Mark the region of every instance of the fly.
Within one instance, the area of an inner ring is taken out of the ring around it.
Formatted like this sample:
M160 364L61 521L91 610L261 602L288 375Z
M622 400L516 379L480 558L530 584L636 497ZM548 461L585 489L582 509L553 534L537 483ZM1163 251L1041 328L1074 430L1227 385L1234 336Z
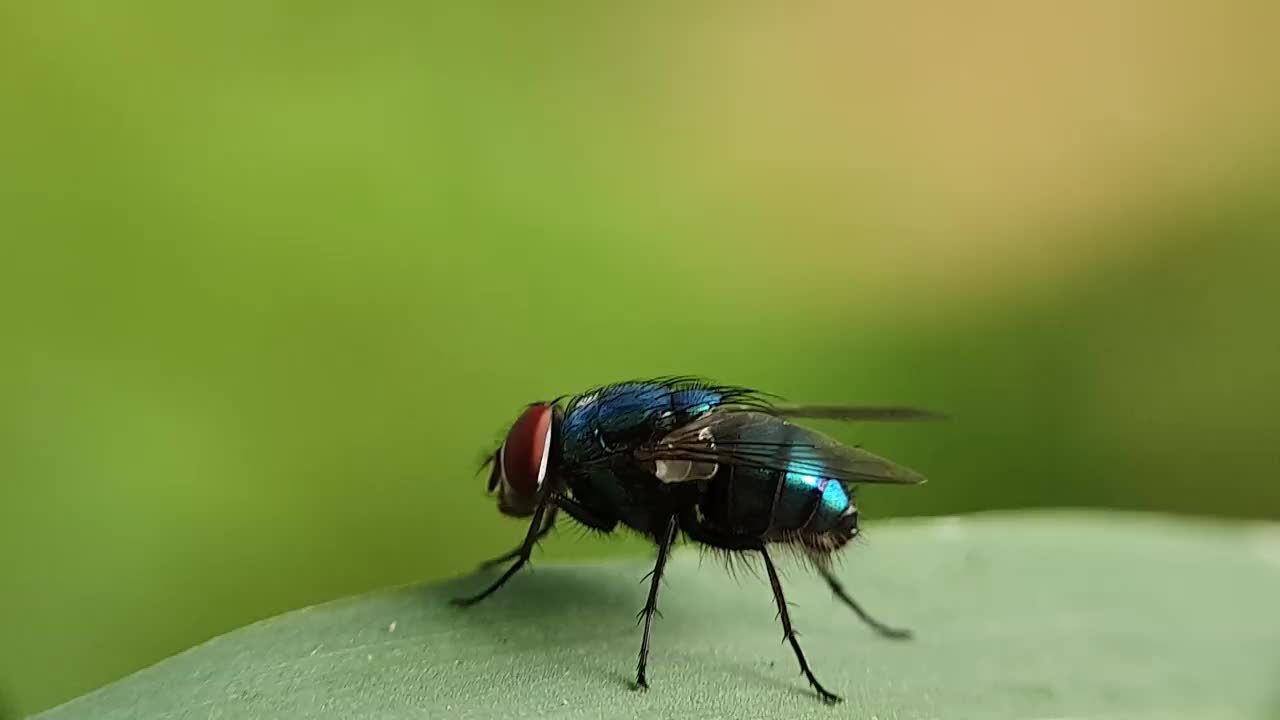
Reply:
M528 562L534 545L551 530L562 512L586 527L609 534L621 524L650 538L659 550L643 611L644 628L635 685L648 688L646 672L660 581L671 549L678 537L727 552L761 555L785 635L807 680L825 703L842 700L824 688L812 672L800 647L769 547L776 544L792 545L824 579L835 596L881 636L903 640L911 633L877 621L851 597L832 571L832 557L860 532L853 490L857 484L921 484L926 479L914 471L791 422L791 417L851 421L908 421L940 418L937 413L904 407L784 406L775 404L765 394L745 388L718 385L692 377L669 377L607 385L571 398L529 404L490 459L489 492L496 493L499 510L507 516L531 519L524 541L513 550L484 564L485 568L515 560L498 579L478 595L454 600L456 605L471 606L498 590Z

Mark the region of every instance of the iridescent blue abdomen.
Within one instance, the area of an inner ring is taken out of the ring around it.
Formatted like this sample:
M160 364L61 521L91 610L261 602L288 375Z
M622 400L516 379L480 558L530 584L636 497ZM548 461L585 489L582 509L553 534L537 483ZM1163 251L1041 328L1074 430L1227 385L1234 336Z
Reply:
M761 468L722 466L717 476L710 481L704 501L700 505L705 517L725 532L775 538L787 535L827 546L844 544L857 533L857 511L850 489L837 480L799 472L783 472Z

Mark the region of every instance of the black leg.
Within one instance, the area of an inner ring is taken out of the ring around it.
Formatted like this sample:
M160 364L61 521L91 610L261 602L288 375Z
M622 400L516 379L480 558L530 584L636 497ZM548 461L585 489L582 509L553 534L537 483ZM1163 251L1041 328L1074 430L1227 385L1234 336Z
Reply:
M584 506L564 495L556 495L553 500L553 504L547 512L545 521L542 528L535 537L535 543L540 542L555 526L557 511L562 510L579 523L591 529L610 533L617 525L618 520L601 518ZM523 544L502 555L483 562L478 568L483 571L517 558L524 548Z
M463 598L457 598L452 601L454 605L465 607L470 606L484 599L496 591L520 570L527 562L529 558L543 524L542 519L548 508L548 502L544 500L536 508L524 542L518 550L516 562L511 565L500 578L484 591L474 596Z
M862 620L882 636L894 639L909 639L912 634L910 630L888 626L871 616L850 596L828 567L815 565L835 595L839 599L847 606Z
M791 644L803 673L824 702L829 703L842 702L841 698L823 688L810 669L797 640L797 635L792 626L780 580L775 568L765 548L761 546L760 551L763 557L784 631L784 638Z
M644 620L644 632L638 662L636 683L638 687L647 689L646 669L650 646L650 639L653 616L657 613L657 594L668 555L677 533L677 520L673 515L669 519L663 535L659 540L658 555L655 567L651 577L651 586L646 604L638 616Z
M486 570L516 558L521 554L524 546L522 542L522 544L502 555L483 562L479 567L481 571ZM535 544L543 539L554 528L557 512L557 508L554 506L547 511L545 520L542 527L538 532L535 538Z

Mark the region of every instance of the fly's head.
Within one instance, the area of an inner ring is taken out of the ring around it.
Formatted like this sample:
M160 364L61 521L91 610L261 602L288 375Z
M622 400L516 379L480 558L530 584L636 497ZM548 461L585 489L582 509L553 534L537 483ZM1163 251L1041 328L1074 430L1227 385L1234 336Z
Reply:
M512 517L527 517L533 514L541 498L543 487L546 482L562 415L560 410L552 403L533 403L525 409L510 428L504 441L490 460L491 469L488 485L489 492L497 493L499 512Z

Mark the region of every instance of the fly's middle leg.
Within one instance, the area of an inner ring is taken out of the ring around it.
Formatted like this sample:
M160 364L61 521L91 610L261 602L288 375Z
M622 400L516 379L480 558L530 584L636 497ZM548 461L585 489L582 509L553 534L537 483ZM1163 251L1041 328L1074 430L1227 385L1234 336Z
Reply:
M657 613L657 596L668 555L676 537L678 527L676 517L672 516L668 520L666 528L659 539L658 556L651 578L651 584L647 602L637 617L645 622L637 669L636 684L638 688L647 689L646 667L650 648L650 640L653 618Z

